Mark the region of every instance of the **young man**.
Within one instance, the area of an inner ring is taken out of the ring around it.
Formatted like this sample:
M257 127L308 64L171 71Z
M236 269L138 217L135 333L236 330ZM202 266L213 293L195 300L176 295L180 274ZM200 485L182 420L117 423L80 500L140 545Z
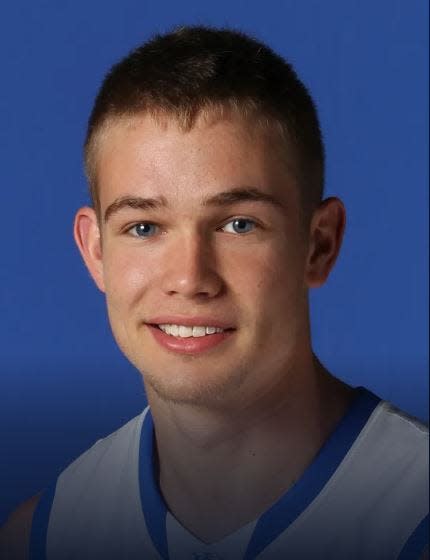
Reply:
M149 408L112 435L98 442L63 472L50 489L18 509L3 536L5 555L53 559L255 559L384 559L425 557L427 510L427 428L362 387L354 389L332 376L312 353L307 290L324 284L338 256L345 224L345 209L338 198L322 200L324 154L316 112L311 98L289 65L265 46L238 32L192 27L154 38L114 67L104 81L89 122L85 153L93 206L78 210L74 237L96 285L105 293L110 322L118 345L143 376Z

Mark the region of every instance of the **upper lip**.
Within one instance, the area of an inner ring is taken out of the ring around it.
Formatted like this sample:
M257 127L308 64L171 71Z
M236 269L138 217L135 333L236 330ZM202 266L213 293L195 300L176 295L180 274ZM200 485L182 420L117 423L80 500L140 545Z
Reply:
M145 322L149 324L170 324L188 326L211 326L226 329L234 328L231 322L213 317L207 316L186 316L166 315L153 317Z

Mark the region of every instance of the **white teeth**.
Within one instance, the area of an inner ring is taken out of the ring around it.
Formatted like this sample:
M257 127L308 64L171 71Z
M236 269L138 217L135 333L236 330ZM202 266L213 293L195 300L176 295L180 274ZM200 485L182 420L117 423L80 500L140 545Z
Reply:
M223 332L224 329L216 327L210 326L205 327L203 326L196 326L190 327L181 325L165 324L158 325L161 330L167 334L178 337L182 337L186 338L191 337L201 337L219 332Z
M193 336L193 327L184 326L180 325L179 328L179 337L189 337Z
M192 336L195 337L201 337L206 335L206 328L202 326L194 326L192 329Z

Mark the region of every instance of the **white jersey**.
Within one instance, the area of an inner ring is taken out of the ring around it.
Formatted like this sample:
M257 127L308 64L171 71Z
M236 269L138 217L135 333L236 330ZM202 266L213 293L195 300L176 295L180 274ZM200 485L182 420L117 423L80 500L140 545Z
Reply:
M208 545L201 542L183 528L168 511L159 489L154 450L154 427L149 408L111 435L99 441L61 473L53 486L45 492L34 514L31 539L31 558L41 560L282 560L367 560L418 559L428 540L428 428L360 386L349 409L299 480L256 520L219 542Z

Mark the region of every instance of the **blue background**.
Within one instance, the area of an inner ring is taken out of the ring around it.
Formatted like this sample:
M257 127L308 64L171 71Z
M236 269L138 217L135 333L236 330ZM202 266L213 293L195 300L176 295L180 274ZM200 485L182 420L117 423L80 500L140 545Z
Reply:
M91 282L71 238L74 211L88 201L81 162L81 150L88 114L100 83L109 66L155 32L168 30L173 25L195 23L236 26L261 38L293 63L318 104L327 150L327 195L336 194L344 200L349 217L342 255L327 285L311 294L314 347L324 364L337 376L354 385L363 385L422 419L428 419L428 165L428 41L426 0L306 0L224 1L205 3L200 0L113 1L18 1L4 3L0 20L1 212L2 241L0 271L1 346L0 411L0 523L16 504L45 486L52 477L94 441L115 429L142 409L144 398L140 377L115 346L107 321L103 296Z

